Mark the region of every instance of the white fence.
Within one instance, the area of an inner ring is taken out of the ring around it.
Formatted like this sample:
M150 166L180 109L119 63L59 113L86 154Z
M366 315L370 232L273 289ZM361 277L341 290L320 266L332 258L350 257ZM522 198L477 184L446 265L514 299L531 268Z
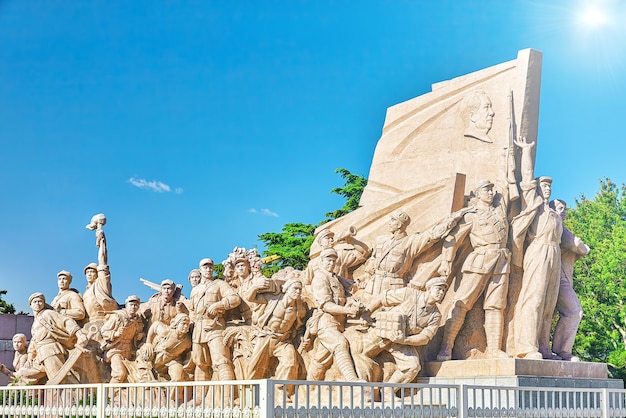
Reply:
M453 385L396 385L377 383L353 383L257 380L230 382L187 382L183 385L163 383L114 385L110 384L10 387L0 388L0 417L47 418L124 418L139 417L162 418L274 418L414 417L626 417L626 390L601 389L541 388Z

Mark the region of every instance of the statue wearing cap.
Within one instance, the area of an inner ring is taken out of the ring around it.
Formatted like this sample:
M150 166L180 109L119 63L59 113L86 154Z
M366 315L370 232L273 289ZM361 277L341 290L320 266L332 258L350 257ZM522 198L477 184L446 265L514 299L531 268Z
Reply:
M63 366L67 358L68 351L74 347L81 329L74 319L56 312L46 304L45 296L38 292L29 296L29 304L33 310L34 320L31 329L31 342L28 349L29 359L26 364L26 368L43 368L49 380L55 377ZM78 383L77 379L71 373L61 379L61 383Z
M247 250L245 248L235 247L234 249L222 263L224 267L223 278L236 292L242 299L240 305L226 313L226 321L244 321L249 324L255 305L254 303L249 303L243 296L257 279L263 280L264 276L259 273L260 276L255 276L252 270L253 265L260 265L261 261L260 257L255 249ZM275 291L275 286L270 290ZM273 281L269 284L273 285Z
M345 381L362 381L356 374L352 358L350 354L348 341L343 333L347 317L356 317L362 308L358 304L348 303L343 286L333 271L338 255L336 250L330 248L322 251L320 255L319 268L315 270L315 274L311 283L311 287L316 309L307 323L307 335L316 337L307 373L307 380L323 380L326 372L334 362L342 374Z
M176 285L171 279L166 279L161 282L159 292L151 296L149 300L141 304L140 311L140 315L146 320L146 330L155 322L161 322L168 326L170 325L171 319L178 315L177 302L188 303L187 299L182 294L182 285Z
M125 362L134 360L136 351L140 343L145 337L143 330L144 324L139 314L140 300L137 295L132 295L126 298L124 309L113 312L102 326L101 330L101 334L105 342L103 349L105 352L105 360L111 365L111 378L110 383L120 383L127 382L128 370Z
M521 213L512 220L512 263L523 268L522 284L514 313L515 329L515 350L517 357L532 359L559 359L552 352L550 345L550 332L557 301L561 269L561 250L563 223L559 214L549 206L552 179L548 177L534 178L534 168L532 160L528 158L529 162L522 161L522 180L521 185L523 200ZM522 148L523 154L529 154L536 143L520 140L515 143Z
M355 238L357 231L355 227L351 227L346 231L339 233L336 237L333 231L327 228L318 232L315 241L321 250L333 248L337 251L338 255L334 271L341 279L344 286L348 291L354 284L352 277L352 271L367 260L371 253L371 249L363 242ZM314 270L318 268L319 254L311 254L311 261L310 261L306 269L305 284L310 284L314 274Z
M387 290L378 295L369 303L367 308L377 320L374 326L363 336L362 349L357 355L372 359L384 352L389 353L394 359L397 368L392 375L384 378L385 383L412 383L421 369L421 362L418 347L426 345L433 337L439 328L441 321L441 314L437 305L442 301L448 287L446 277L436 277L427 281L425 285L425 291L410 287ZM362 370L359 374L371 377L373 373L369 370ZM381 306L388 307L385 311L377 311ZM367 360L356 364L370 364Z
M459 332L465 321L466 314L474 305L480 296L484 294L483 308L485 312L484 326L487 345L486 354L488 358L506 358L510 357L502 350L502 342L504 327L504 311L507 305L508 288L511 256L507 245L508 241L509 221L507 216L509 203L509 187L504 187L502 193L495 192L493 182L487 179L478 181L474 190L474 196L470 204L473 209L465 214L444 240L441 265L438 272L446 277L451 274L452 262L456 255L464 252L463 242L467 236L473 249L466 257L461 268L462 276L456 289L452 303L452 309L446 324L442 344L437 357L438 361L451 360L454 343Z
M181 301L176 304L180 312L171 320L169 327L162 322L154 322L149 329L146 339L146 343L138 350L137 363L139 368L145 368L154 369L157 375L169 381L178 382L186 380L186 374L184 370L184 364L188 361L189 353L192 345L190 333L190 320L186 306ZM180 386L178 400L184 400L183 392L184 388ZM146 374L152 377L152 372Z
M83 325L83 321L86 317L86 312L82 297L76 289L70 287L72 280L72 275L67 270L62 270L57 275L58 280L59 292L55 297L51 303L54 310L75 320L79 325Z
M96 247L98 247L98 264L94 263L90 263L84 269L84 273L87 281L87 285L83 295L83 299L88 317L91 323L100 326L106 317L107 314L118 309L119 305L113 296L110 270L108 264L108 254L106 238L103 228L107 221L105 215L101 213L93 216L90 222L85 228L96 232Z
M280 380L298 380L298 365L301 361L300 356L292 343L299 329L304 325L304 318L306 314L306 307L301 298L302 284L298 279L292 278L284 282L279 293L270 291L269 279L257 280L244 295L244 299L258 306L252 317L252 324L254 328L253 351L247 362L247 368L246 379L255 379L274 378ZM271 363L274 358L278 360L278 364L273 374L270 368ZM293 394L294 386L287 386L288 395Z
M397 289L405 287L408 280L406 276L411 269L414 259L442 238L453 226L463 212L453 214L430 228L422 234L418 233L407 235L406 229L410 222L410 218L405 212L398 210L391 214L388 225L391 235L382 236L377 238L371 257L367 263L366 271L371 276L365 284L360 284L361 287L365 287L365 296L369 298L380 294L387 289Z
M583 309L574 289L573 281L574 267L575 262L589 253L590 249L580 238L576 236L564 226L561 244L561 272L556 310L559 314L559 318L555 326L553 339L552 350L564 361L581 361L578 357L573 355L572 351L579 324L583 316ZM567 213L567 205L565 201L556 199L550 202L550 206L565 220Z
M224 316L225 312L238 306L241 302L240 298L232 287L222 280L216 280L212 275L214 262L210 259L203 259L200 263L200 269L203 281L193 289L190 296L189 305L190 316L194 325L192 337L192 360L195 365L194 380L199 381L211 380L213 369L217 371L220 380L233 380L235 376L230 354L225 346L222 334L226 326Z
M83 300L88 318L90 322L96 322L101 324L106 317L107 313L113 312L119 308L118 303L113 296L110 271L108 265L98 265L95 263L91 263L84 267L84 273L87 281L87 285L83 295Z

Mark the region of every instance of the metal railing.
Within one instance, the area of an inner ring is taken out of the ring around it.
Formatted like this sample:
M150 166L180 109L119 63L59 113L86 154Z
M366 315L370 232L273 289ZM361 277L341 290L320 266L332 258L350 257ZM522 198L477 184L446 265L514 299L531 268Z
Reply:
M255 380L254 381L71 385L6 387L0 388L0 417L91 418L132 418L136 417L167 418L257 418L408 417L594 417L608 418L626 417L626 390L606 389L508 387L490 386L362 383Z

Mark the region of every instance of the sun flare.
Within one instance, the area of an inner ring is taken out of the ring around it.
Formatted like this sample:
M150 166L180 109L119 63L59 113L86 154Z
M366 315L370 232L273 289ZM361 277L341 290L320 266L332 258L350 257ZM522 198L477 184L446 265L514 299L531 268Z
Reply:
M608 23L609 20L607 12L597 7L592 7L590 6L581 12L579 16L579 22L584 26L590 29L594 29L603 26Z

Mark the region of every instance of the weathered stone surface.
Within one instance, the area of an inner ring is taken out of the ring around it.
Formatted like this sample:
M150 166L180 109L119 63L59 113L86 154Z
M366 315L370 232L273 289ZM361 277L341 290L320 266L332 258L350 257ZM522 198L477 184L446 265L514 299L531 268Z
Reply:
M509 359L461 360L455 360L443 362L428 362L425 366L425 376L443 378L470 377L484 377L488 376L495 377L528 376L559 377L598 379L606 379L608 375L607 365L603 363L554 361L546 360L530 360L514 358Z

